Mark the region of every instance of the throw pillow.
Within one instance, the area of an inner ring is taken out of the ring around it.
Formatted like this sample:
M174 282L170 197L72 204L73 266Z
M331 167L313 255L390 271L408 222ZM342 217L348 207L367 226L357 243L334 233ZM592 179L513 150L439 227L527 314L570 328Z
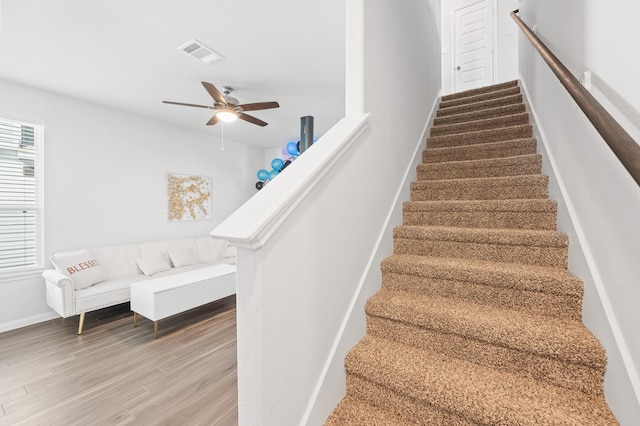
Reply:
M136 263L140 269L145 275L150 276L163 271L169 270L171 267L164 257L161 253L155 253L155 254L144 256L136 259Z
M201 263L214 264L221 258L224 257L225 248L227 244L225 240L215 239L208 237L199 237L196 241L198 251L198 255Z
M76 252L57 254L53 255L50 259L56 270L70 277L74 284L76 290L84 289L107 279L107 274L90 251L85 249Z
M174 267L178 267L187 266L195 264L199 262L196 254L193 249L186 247L187 248L182 247L180 248L175 248L169 249L169 256Z

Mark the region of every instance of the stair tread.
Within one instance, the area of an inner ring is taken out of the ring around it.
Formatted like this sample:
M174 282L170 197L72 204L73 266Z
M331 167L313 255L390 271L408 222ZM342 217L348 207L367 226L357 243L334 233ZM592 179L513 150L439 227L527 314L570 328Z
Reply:
M464 299L414 293L383 288L366 303L366 314L390 319L443 333L460 335L477 341L583 365L598 369L604 369L606 357L602 348L596 338L578 321L545 316L524 311L507 309L490 305L477 303Z
M358 398L347 395L338 405L335 410L325 423L324 426L343 426L347 425L360 426L364 426L368 425L375 426L416 426L414 422L407 420L381 409Z
M515 103L513 104L494 107L456 114L447 115L440 117L434 117L434 126L458 123L482 118L497 117L523 112L526 110L524 104L520 103Z
M557 226L557 204L548 198L521 198L491 199L477 200L470 196L467 200L442 197L438 200L428 200L418 201L416 196L412 201L403 203L402 209L403 215L402 225L467 227L471 228L536 229L555 230Z
M489 368L484 368L468 362L457 360L425 350L417 349L393 342L368 336L347 357L347 369L350 374L355 374L419 401L428 400L430 404L436 405L452 412L462 413L476 422L484 424L616 424L606 404L600 399L590 397L578 391L570 391L547 385L509 373L499 373ZM369 374L363 374L366 367L370 367Z
M461 187L471 187L488 186L503 185L507 184L511 186L538 185L542 184L546 185L548 181L548 177L544 175L520 175L516 176L505 176L482 178L440 179L442 180L424 180L411 182L410 190L422 190L432 188L438 188L450 186Z
M382 273L387 272L437 278L451 279L458 281L473 282L498 287L517 288L532 291L578 296L582 296L583 288L582 282L567 270L544 266L520 264L511 264L474 259L469 259L434 257L406 254L394 254L381 262Z
M444 110L448 108L464 105L473 104L487 100L506 97L506 96L515 95L520 93L520 89L517 85L513 87L503 88L500 89L460 98L442 101L440 103L439 109Z
M418 171L424 171L446 169L456 168L460 169L467 168L494 167L502 167L510 165L519 165L523 163L533 163L538 162L542 157L538 154L529 154L525 155L474 160L451 161L436 163L424 163L417 166Z
M477 423L486 424L514 424L527 425L550 424L618 424L603 399L589 396L579 391L568 390L511 373L497 371L491 368L449 357L424 349L419 349L368 335L348 354L345 363L347 372L377 384L382 388L405 395L418 403L430 404L463 416Z
M435 256L412 255L421 258L414 262L406 259L400 260L396 258L409 255L394 255L382 263L382 288L419 294L427 294L458 298L480 303L517 310L522 310L543 315L580 321L582 317L582 305L583 283L567 271L560 271L556 268L523 269L513 268L508 264L489 261L465 263L467 259L440 258L441 262L434 263ZM427 258L432 262L420 262Z
M567 269L568 246L567 236L554 230L546 230L515 228L479 228L440 226L403 225L394 229L393 253L452 258L472 258L496 262L524 264L530 264Z
M536 154L536 147L537 141L533 138L522 138L506 141L492 142L481 144L467 145L448 147L429 147L422 151L422 159L424 164L435 164L444 162L463 161L483 159L491 159L525 155Z
M557 204L554 200L548 199L508 199L506 200L447 200L425 201L411 201L403 203L403 211L412 212L428 211L487 212L544 212L555 213L557 210Z
M427 148L422 152L431 153L436 153L446 151L456 151L473 149L474 150L480 149L487 150L504 148L515 144L530 143L532 142L535 143L535 139L531 137L521 138L513 139L502 141L456 146L431 147L427 146Z
M515 125L528 124L529 122L529 115L525 112L501 116L479 119L457 123L436 125L431 128L431 136L443 136L455 134L466 133L479 130L498 129L510 127Z
M440 179L421 180L412 182L410 186L411 201L456 200L495 200L518 199L548 199L548 177L540 174L533 174L517 175L507 174L503 176L475 177L447 176Z
M454 93L442 96L442 100L445 101L473 96L473 95L497 91L516 86L518 86L518 80L511 80L511 81L500 83L494 85L477 88Z
M424 240L451 241L467 243L499 244L512 245L522 245L544 247L568 247L568 238L566 234L552 230L511 229L489 228L479 228L436 226L402 225L394 228L394 238L402 238Z
M509 95L502 97L478 102L474 103L448 107L443 109L438 109L436 113L436 117L444 117L444 116L460 114L466 112L475 111L492 108L522 103L523 97L521 93L517 94Z
M531 124L519 124L506 127L502 127L494 129L478 130L448 135L434 136L430 136L427 140L427 148L450 147L450 146L475 145L494 142L512 140L532 137L532 128Z

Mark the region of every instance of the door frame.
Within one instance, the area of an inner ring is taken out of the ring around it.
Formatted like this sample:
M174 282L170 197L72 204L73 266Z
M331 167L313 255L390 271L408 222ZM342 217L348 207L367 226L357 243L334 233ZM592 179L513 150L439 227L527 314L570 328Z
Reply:
M449 39L449 73L450 85L448 93L455 93L455 54L455 15L454 10L464 8L485 0L443 0L441 4L447 4L449 26L450 30ZM497 0L489 0L492 8L492 60L493 64L492 79L494 83L498 64L497 59L497 12Z

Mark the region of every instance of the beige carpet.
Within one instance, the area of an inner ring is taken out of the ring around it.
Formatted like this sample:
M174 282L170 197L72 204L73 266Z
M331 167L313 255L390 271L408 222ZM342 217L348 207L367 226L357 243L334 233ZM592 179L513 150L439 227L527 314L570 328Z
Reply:
M517 81L443 97L415 182L411 184L411 200L403 206L403 224L394 231L394 254L382 262L383 288L366 303L367 334L346 356L347 394L327 420L325 425L469 425L474 424L519 425L612 425L617 423L602 395L606 355L600 344L581 322L583 283L567 270L568 238L556 230L556 203L548 198L548 177L541 175L541 162Z

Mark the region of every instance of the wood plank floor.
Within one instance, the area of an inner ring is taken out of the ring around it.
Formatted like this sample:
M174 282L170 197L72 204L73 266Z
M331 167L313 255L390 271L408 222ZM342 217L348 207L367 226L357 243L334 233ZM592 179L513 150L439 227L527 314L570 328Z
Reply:
M153 321L139 317L138 328L133 328L132 314L127 304L87 313L83 335L77 336L78 317L53 320L0 334L0 425L222 425L237 425L236 318L235 295L227 298L160 321L158 339L153 339Z

